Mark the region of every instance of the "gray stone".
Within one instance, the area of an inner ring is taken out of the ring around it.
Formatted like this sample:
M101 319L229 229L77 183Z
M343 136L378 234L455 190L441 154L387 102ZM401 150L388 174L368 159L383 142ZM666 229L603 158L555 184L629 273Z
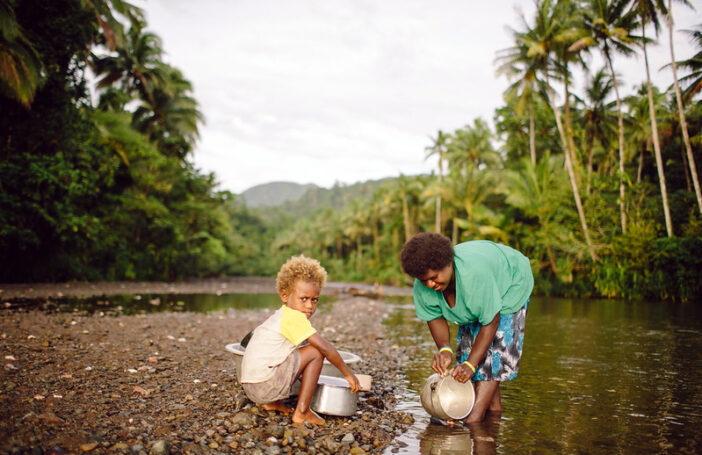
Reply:
M160 440L153 443L150 450L150 455L169 455L170 449L168 441L164 440Z
M354 435L351 433L346 433L341 440L342 443L346 443L350 444L354 442L355 440Z

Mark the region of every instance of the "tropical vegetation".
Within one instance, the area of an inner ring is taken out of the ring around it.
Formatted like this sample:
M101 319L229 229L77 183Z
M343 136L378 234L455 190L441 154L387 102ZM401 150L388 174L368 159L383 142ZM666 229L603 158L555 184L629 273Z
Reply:
M702 107L697 99L701 88L702 26L685 32L697 49L696 55L671 56L665 67L672 79L670 87L657 87L651 80L652 65L647 54L666 25L671 42L675 32L672 7L684 12L690 3L638 0L536 0L534 13L509 30L513 45L495 55L496 73L505 80L504 103L494 111L493 128L486 119L467 119L466 126L452 131L440 130L426 142L426 157L438 163L431 175L405 176L326 190L313 188L297 201L278 207L249 207L241 196L218 190L216 176L202 173L191 164L200 124L205 120L185 74L165 61L160 38L149 29L140 10L123 0L0 0L0 140L0 281L128 279L177 279L196 276L272 274L288 255L302 253L319 258L335 280L401 285L406 282L397 259L403 243L417 231L437 231L457 242L485 238L516 247L530 257L539 294L636 299L696 300L702 295L702 203L697 168L702 158ZM623 81L616 67L623 57L638 55L644 80ZM604 62L603 68L592 67L595 55ZM585 82L581 91L575 82L581 73Z

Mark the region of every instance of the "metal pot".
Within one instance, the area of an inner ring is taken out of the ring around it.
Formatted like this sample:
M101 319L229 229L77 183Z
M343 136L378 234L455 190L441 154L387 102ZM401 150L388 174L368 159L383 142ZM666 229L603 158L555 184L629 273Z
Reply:
M311 409L321 414L340 416L349 416L355 414L357 406L357 393L352 393L348 382L343 378L332 376L320 375L316 389L310 404Z
M473 386L471 382L461 383L454 379L450 374L443 377L435 373L427 379L420 392L420 398L422 405L429 414L440 419L445 420L451 419L456 420L463 419L469 414L473 407L475 399L475 394Z

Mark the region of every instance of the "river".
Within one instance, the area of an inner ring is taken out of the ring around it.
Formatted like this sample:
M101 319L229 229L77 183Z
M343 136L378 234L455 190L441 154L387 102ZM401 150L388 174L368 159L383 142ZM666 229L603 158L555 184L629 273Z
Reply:
M692 304L667 304L659 302L634 302L532 298L528 311L523 355L518 379L502 384L503 415L471 428L449 428L430 423L428 416L419 403L418 394L424 379L432 373L429 367L435 348L425 324L416 318L410 299L397 301L395 310L387 323L391 342L404 346L418 346L416 357L408 361L405 367L407 391L400 407L414 414L417 423L400 438L403 446L386 453L431 454L492 454L537 453L590 454L634 453L639 454L698 453L702 452L702 324L702 306Z
M532 298L528 310L523 354L518 379L502 384L503 414L471 427L447 427L431 422L419 401L419 391L425 379L432 373L429 367L435 348L425 323L416 318L410 296L385 299L393 308L385 322L387 343L404 347L412 354L405 363L398 408L413 414L416 423L388 448L386 453L434 455L531 453L536 454L637 454L702 453L702 306L697 304ZM195 294L174 296L115 296L110 297L109 308L128 314L159 311L185 311L210 312L233 308L272 308L280 304L276 294ZM109 311L102 300L96 298L59 303L66 310ZM457 328L452 327L452 339Z

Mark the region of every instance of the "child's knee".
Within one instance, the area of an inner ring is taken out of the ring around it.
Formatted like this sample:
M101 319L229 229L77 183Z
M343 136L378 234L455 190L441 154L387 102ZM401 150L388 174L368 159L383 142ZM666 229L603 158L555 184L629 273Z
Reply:
M316 361L323 361L323 355L317 348L312 346L312 354L314 357L312 358Z
M315 347L311 345L306 345L301 351L302 356L303 354L304 360L302 360L306 363L314 362L323 361L323 354Z

